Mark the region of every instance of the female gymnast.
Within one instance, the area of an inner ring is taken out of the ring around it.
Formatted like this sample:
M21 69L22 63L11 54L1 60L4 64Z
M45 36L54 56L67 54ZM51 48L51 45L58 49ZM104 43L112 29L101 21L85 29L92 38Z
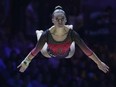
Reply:
M73 26L71 25L66 25L65 23L67 22L66 18L65 13L61 6L56 6L54 11L52 15L52 21L54 25L45 31L40 30L36 30L37 39L37 43L35 47L32 50L20 64L17 68L21 68L19 70L20 72L24 72L27 68L29 65L29 64L34 57L39 53L37 52L41 52L43 56L44 56L48 58L71 58L73 55L75 51L75 43L79 46L84 53L97 64L98 68L104 72L105 73L107 73L109 71L109 67L99 59L95 53L90 49L88 47L85 43L80 37L78 33L73 30Z

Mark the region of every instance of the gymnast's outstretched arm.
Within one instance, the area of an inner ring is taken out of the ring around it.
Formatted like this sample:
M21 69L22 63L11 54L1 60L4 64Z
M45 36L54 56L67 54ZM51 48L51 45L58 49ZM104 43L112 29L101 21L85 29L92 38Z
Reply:
M41 36L36 45L32 50L20 64L17 68L21 68L19 70L20 72L24 72L27 68L29 65L29 64L34 57L39 53L37 52L41 52L40 51L43 47L45 43L47 40L46 32L47 31L43 32Z
M72 37L73 39L76 43L86 55L96 63L99 69L103 71L105 73L107 73L109 71L109 67L99 59L97 55L90 49L80 37L78 33L73 30L72 33Z

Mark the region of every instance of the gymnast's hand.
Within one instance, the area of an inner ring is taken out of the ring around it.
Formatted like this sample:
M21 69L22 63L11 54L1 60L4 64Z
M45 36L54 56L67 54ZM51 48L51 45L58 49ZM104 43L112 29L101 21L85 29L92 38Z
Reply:
M97 63L98 68L104 72L105 73L107 73L109 70L109 68L105 63L101 62L98 64Z
M20 64L20 65L16 67L21 69L19 69L20 72L24 72L27 68L29 65L29 64L31 61L27 59L24 59Z

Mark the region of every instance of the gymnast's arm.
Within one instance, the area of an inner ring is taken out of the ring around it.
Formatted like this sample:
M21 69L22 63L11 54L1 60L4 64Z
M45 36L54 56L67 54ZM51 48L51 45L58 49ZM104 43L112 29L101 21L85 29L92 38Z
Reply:
M26 57L20 64L17 68L21 67L20 68L19 72L20 70L20 72L24 72L29 65L29 64L31 61L38 53L43 47L46 41L47 41L46 32L43 32L41 36L36 45Z
M76 43L86 55L96 63L99 69L103 71L105 73L107 73L109 71L109 67L99 59L95 53L90 49L80 37L78 33L73 30L72 33L72 37L73 39Z

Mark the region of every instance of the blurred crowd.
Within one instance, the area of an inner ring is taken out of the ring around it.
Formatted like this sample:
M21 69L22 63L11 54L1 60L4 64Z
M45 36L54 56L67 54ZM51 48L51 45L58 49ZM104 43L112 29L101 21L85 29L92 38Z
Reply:
M88 6L88 9L86 6L82 8L82 4L81 0L78 1L78 6L75 1L71 0L68 0L71 2L69 3L74 3L74 6L67 3L67 7L62 1L61 5L65 8L63 9L66 10L68 21L67 25L68 24L73 24L74 26L74 30L77 31L84 40L87 45L97 54L99 58L107 64L110 68L110 69L109 73L105 74L97 68L97 65L82 52L78 46L76 46L76 51L73 57L69 59L57 59L53 58L49 59L44 57L40 53L33 59L28 68L24 73L20 73L17 68L17 67L20 63L22 61L35 45L37 40L35 33L36 28L37 29L41 29L45 30L51 26L52 25L51 20L51 16L52 12L54 9L55 5L60 5L60 2L48 3L43 4L43 3L37 0L25 0L25 2L22 0L17 1L15 0L1 0L0 3L0 79L1 79L0 83L0 87L116 87L115 85L116 77L116 41L115 37L116 37L115 33L116 23L115 19L116 9L112 8L112 6L108 6L104 8L100 9L96 9ZM66 8L69 6L71 8Z

